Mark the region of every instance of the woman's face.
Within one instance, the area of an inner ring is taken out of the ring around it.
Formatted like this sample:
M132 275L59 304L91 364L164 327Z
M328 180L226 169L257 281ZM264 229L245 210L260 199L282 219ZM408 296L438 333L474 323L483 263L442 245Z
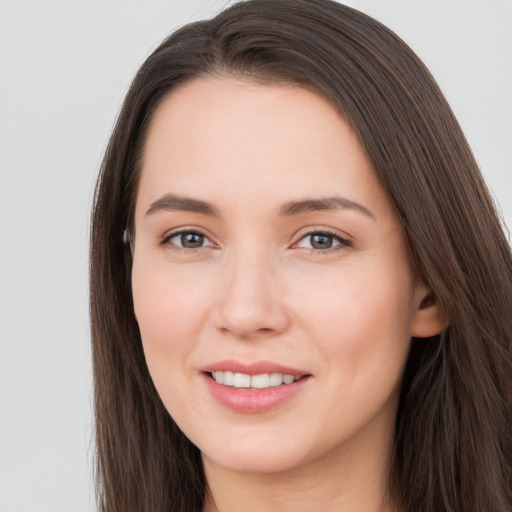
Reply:
M412 335L422 335L421 303L428 290L415 280L400 223L361 146L348 125L321 96L298 87L256 85L225 78L195 80L173 91L159 107L149 129L136 205L133 274L133 299L148 367L164 405L185 434L202 450L205 462L241 471L273 472L321 462L334 455L387 453L391 442L400 382Z

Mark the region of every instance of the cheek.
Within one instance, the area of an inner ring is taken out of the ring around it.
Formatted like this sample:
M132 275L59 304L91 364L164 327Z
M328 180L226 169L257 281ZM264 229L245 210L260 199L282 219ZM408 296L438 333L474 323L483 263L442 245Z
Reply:
M319 329L331 327L340 329L340 333L347 333L347 329L378 328L409 325L412 314L413 294L412 279L404 272L393 272L390 266L382 265L376 266L366 265L359 268L348 266L339 270L330 272L326 276L302 273L299 279L295 280L293 296L297 298L294 309L299 309L302 317L307 317L310 323Z
M357 269L348 267L337 273L332 272L326 280L317 279L315 283L302 281L295 294L301 300L296 302L295 310L300 311L297 316L316 344L325 361L329 361L329 368L336 366L336 371L342 371L344 375L350 375L355 379L366 379L372 372L384 376L385 372L393 369L393 373L400 372L409 347L411 327L413 315L413 286L409 272L389 271L394 267L387 265L366 265Z
M333 273L329 282L324 283L321 293L312 293L311 286L307 287L310 292L300 291L303 298L298 317L302 319L302 328L308 332L308 339L312 340L311 361L320 356L319 378L325 391L324 399L316 404L317 414L325 419L326 425L323 436L338 435L342 424L343 431L347 436L356 431L365 422L382 412L387 421L393 421L400 383L409 350L413 292L412 283L408 276L404 278L402 273L383 272L378 268L368 266L358 272L342 272L337 276Z
M178 271L170 272L151 265L141 268L134 265L132 281L134 308L140 331L147 364L158 388L159 374L164 373L167 380L172 373L168 370L181 371L185 367L188 355L193 348L192 341L198 337L209 299L204 280L191 279Z
M172 276L169 268L155 264L137 266L134 261L132 281L134 308L141 336L147 366L156 389L162 401L174 420L181 424L187 416L187 411L196 407L197 396L189 390L188 384L196 372L192 362L192 357L201 328L207 308L208 296L205 292L206 281L183 275L178 269L173 269Z

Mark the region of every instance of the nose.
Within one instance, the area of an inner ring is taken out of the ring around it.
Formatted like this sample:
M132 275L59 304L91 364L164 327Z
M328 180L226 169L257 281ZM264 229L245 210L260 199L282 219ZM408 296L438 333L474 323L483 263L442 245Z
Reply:
M215 322L218 329L225 333L241 339L248 339L276 335L285 331L289 324L289 316L284 303L282 280L278 278L279 274L278 266L269 254L247 254L248 250L245 254L241 253L228 259L223 270L222 283L219 290L220 297L216 307Z

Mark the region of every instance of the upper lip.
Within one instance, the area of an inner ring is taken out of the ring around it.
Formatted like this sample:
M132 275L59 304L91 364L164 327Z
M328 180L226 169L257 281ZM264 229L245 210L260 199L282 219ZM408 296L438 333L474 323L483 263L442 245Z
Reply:
M256 375L269 373L278 373L288 375L292 375L295 377L301 377L309 374L309 372L287 366L269 361L261 361L245 362L233 360L224 360L207 365L202 370L203 372L208 373L219 371L230 371L236 373L241 373L251 375Z

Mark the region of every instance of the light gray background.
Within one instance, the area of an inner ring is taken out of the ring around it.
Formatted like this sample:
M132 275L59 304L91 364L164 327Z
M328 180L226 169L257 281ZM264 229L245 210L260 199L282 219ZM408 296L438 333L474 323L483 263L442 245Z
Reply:
M94 182L106 141L126 89L138 66L163 37L182 23L212 15L229 2L209 0L181 1L36 1L0 0L0 512L81 512L95 510L91 481L91 378L88 319L87 278L88 218ZM376 17L400 34L426 62L439 82L460 121L484 173L501 206L507 224L512 227L512 2L508 0L354 0L345 2Z

